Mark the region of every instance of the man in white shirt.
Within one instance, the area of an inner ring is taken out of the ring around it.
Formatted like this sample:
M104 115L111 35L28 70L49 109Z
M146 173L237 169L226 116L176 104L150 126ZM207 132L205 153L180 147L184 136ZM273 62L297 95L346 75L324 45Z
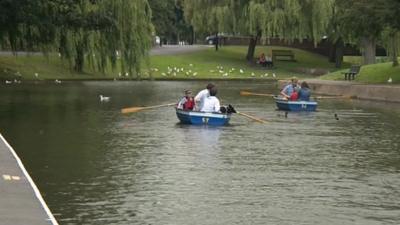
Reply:
M207 88L201 91L196 95L194 99L195 103L195 111L200 111L203 107L205 99L210 96L210 89L211 89L216 86L210 82L206 87Z
M201 107L200 111L205 112L220 112L220 104L219 100L214 96L217 94L217 90L216 87L212 87L209 92L210 96L209 96L204 99L204 103L202 109Z

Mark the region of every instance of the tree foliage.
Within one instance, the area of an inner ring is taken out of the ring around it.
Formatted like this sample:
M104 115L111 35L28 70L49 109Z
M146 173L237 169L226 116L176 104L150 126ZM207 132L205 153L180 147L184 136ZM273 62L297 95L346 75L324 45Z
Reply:
M258 36L271 37L276 37L288 40L309 38L313 40L316 44L326 32L329 22L333 0L326 0L322 1L318 0L241 0L237 1L231 0L220 0L216 1L204 0L185 0L185 11L188 19L196 30L203 32L211 32L209 33L221 32L245 35L251 36L257 39Z
M151 23L151 10L146 0L137 0L133 1L127 0L37 0L0 0L0 39L3 48L10 47L13 51L22 50L40 50L46 53L50 51L59 51L64 59L69 61L75 70L82 71L86 62L95 70L103 71L110 63L115 69L117 58L121 58L121 71L132 73L139 70L141 62L146 58L151 41L151 34L153 30Z
M149 3L152 10L152 22L155 28L156 35L160 36L164 41L178 42L182 40L191 40L191 26L185 21L183 7L181 1L173 0L149 0Z

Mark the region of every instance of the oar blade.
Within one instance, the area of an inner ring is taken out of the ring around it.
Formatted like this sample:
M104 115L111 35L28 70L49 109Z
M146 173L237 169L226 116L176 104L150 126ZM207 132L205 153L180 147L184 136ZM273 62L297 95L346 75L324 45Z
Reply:
M128 108L124 108L120 111L124 114L137 112L143 110L143 107L132 107Z
M240 91L240 95L244 96L248 96L253 94L250 92L244 91Z
M240 95L245 96L263 96L272 97L276 96L274 94L264 93L255 93L246 91L242 91L241 90Z

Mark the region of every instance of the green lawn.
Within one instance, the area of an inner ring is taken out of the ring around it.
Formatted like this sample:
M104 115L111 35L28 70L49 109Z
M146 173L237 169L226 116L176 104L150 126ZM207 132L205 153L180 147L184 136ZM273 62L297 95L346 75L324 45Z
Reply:
M400 83L400 66L396 67L392 67L392 62L384 62L386 63L381 63L363 66L361 68L360 73L356 76L355 80L359 82L368 83L388 83L389 78L392 78L392 83ZM330 80L344 80L344 72L348 71L348 69L338 71L322 76L321 79ZM354 60L354 57L351 59Z
M258 56L261 52L268 53L272 49L289 49L295 52L296 62L280 61L274 62L276 68L272 69L266 69L254 63L248 63L244 58L247 51L247 46L230 46L228 47L223 47L217 52L212 48L203 50L196 52L174 55L169 55L151 56L149 69L144 65L139 77L146 79L150 77L150 73L153 78L160 79L230 79L245 78L273 79L273 74L275 74L277 79L295 76L303 78L308 78L312 76L311 73L319 70L326 71L335 71L334 65L328 62L326 57L301 50L282 47L257 47L255 56ZM16 56L0 56L0 79L14 79L20 77L27 80L46 79L133 79L137 76L131 74L127 77L122 72L121 77L119 71L112 71L110 67L105 74L93 72L91 69L85 69L85 73L76 73L70 69L67 62L63 61L56 55L52 55L48 57L38 56L27 56L21 55L17 57ZM38 73L38 77L34 76Z
M252 78L253 76L259 78L272 78L272 73L276 74L277 78L285 78L293 76L304 77L309 77L311 75L303 72L311 71L316 69L333 71L334 67L325 57L298 49L291 49L295 54L296 62L280 61L274 62L276 69L266 69L256 64L248 63L244 58L248 47L242 46L230 47L222 47L217 53L214 49L209 49L191 54L166 56L155 56L151 57L151 64L152 72L155 77L163 78L212 78L216 79L225 78ZM262 52L267 53L272 49L290 49L282 47L257 47L255 55L259 56ZM183 72L174 73L174 67L180 70L183 68ZM173 70L168 74L168 67ZM244 72L240 73L240 68Z

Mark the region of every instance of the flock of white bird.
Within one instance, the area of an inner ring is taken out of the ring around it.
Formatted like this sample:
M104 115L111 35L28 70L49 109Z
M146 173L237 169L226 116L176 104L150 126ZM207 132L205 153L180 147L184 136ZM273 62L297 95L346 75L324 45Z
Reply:
M182 67L180 68L167 66L167 72L162 72L161 75L164 76L176 76L180 73L184 73L184 75L189 76L195 76L199 73L197 72L192 71L192 69L186 69L186 70ZM209 72L213 74L218 73L225 77L230 76L228 75L232 73L236 70L235 68L231 68L227 71L224 70L223 66L218 66L217 65L216 70L209 70ZM100 102L109 102L111 98L111 97L104 96L99 94ZM13 79L15 80L5 80L5 84L9 84L16 83L18 84L21 83L21 80ZM61 84L62 82L63 81L57 79L53 81L57 84ZM264 73L266 74L261 74L260 77L269 77L269 73ZM157 68L151 68L151 71L157 72L160 70ZM238 69L240 74L244 74L246 72L242 69ZM38 73L34 73L35 78L39 80L39 75ZM250 76L255 78L256 74L253 72L251 72ZM388 83L392 83L393 81L391 77L387 80ZM276 78L276 74L272 73L271 77ZM127 71L125 74L126 77L130 75ZM192 68L194 64L189 64L189 67ZM118 77L122 77L122 73L120 72ZM19 72L16 73L19 74Z
M23 82L19 79L15 79L13 80L5 80L5 84L12 84L14 83L19 84ZM63 82L60 80L56 79L53 81L57 84L61 84ZM35 72L37 73L34 73L34 77L39 80L40 79L39 77L39 73ZM21 75L19 71L18 71L14 74L17 76L21 77Z
M167 71L165 72L161 72L161 75L165 77L170 76L171 76L175 77L179 75L183 75L187 77L192 76L194 77L198 75L198 72L194 70L193 65L194 64L189 64L189 68L180 67L172 66L167 66ZM214 75L220 75L223 77L227 77L230 75L234 74L237 69L232 67L233 68L224 69L224 67L222 66L216 66L216 69L212 69L208 71ZM270 77L275 78L277 77L275 73L269 74L270 73L265 73L260 75L260 77ZM239 73L245 75L245 70L243 69L238 69ZM156 72L160 71L159 70L158 68L152 68L149 70ZM252 77L256 77L256 73L252 72L248 74Z

